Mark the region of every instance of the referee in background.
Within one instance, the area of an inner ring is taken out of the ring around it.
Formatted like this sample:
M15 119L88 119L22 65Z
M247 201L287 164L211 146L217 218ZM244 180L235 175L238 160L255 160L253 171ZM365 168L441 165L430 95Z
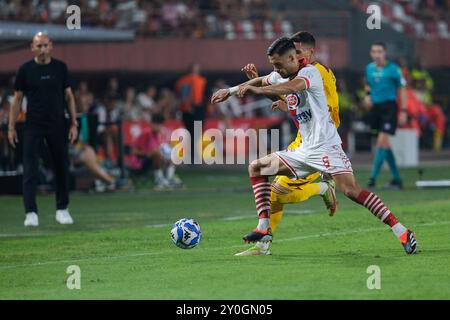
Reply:
M370 178L367 187L372 188L376 187L376 180L385 159L388 162L393 178L388 186L390 188L401 189L403 186L402 181L391 146L391 138L396 132L397 124L402 125L406 123L407 119L406 90L405 90L406 82L398 65L386 59L386 47L384 43L378 42L371 45L370 54L373 62L367 65L365 70L366 92L367 94L364 100L365 105L371 109L370 114L370 118L372 129L378 133L376 146L377 148ZM401 107L399 112L397 104L397 99L398 93L400 93Z
M24 95L27 99L27 107L23 138L23 163L24 167L23 182L23 189L25 212L24 226L38 226L38 210L36 202L36 193L39 176L39 150L42 146L44 141L47 145L52 159L55 176L56 188L56 221L62 224L72 224L73 220L68 210L69 198L69 169L68 142L73 143L77 137L78 132L77 127L75 101L69 82L69 74L66 64L51 57L52 43L46 34L39 32L32 39L31 50L36 57L21 66L17 73L14 88L14 95L9 117L8 138L11 145L15 148L18 141L16 129L16 120L18 116ZM65 107L70 117L70 125L65 116Z

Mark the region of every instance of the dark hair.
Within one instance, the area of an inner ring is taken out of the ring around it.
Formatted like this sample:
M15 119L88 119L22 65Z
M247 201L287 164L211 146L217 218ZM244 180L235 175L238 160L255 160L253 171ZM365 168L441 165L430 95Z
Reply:
M282 55L286 53L290 50L295 50L295 46L293 42L293 41L286 37L282 37L277 39L271 44L267 50L267 55L271 56L275 54L277 54Z
M316 41L314 37L311 33L304 31L299 31L290 37L291 40L295 43L301 43L309 45L313 47L314 49Z
M156 113L152 115L151 122L156 124L160 124L164 123L165 119L163 115L159 113Z
M374 46L379 46L383 47L384 50L386 50L386 44L383 42L376 42L372 44L371 47Z

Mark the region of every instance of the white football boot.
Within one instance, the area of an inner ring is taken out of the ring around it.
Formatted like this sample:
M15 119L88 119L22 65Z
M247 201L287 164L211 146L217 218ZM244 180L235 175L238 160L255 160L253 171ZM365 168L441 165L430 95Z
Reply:
M26 213L25 221L24 222L24 226L27 227L31 226L32 227L36 227L39 225L38 216L35 212L28 212L30 213Z
M57 210L56 213L56 221L60 223L61 224L73 224L73 220L67 208L63 210Z

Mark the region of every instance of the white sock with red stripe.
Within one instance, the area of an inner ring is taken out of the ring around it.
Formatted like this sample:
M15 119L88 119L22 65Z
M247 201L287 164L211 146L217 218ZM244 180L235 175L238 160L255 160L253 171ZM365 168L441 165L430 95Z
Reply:
M258 177L250 177L250 181L252 185L256 208L257 213L259 217L259 222L257 228L262 231L264 231L268 229L270 225L270 190L271 192L270 184L267 177L260 176Z
M367 190L362 190L356 199L356 202L366 207L369 211L383 222L391 227L391 229L398 239L407 229L400 223L399 223L393 213L388 209L377 195Z

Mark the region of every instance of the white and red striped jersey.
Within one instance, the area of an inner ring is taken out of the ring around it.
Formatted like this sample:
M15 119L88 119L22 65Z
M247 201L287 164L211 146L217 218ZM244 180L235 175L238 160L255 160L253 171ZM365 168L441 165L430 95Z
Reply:
M340 145L342 142L329 113L327 101L323 85L323 81L319 70L310 63L298 71L296 78L304 79L306 83L306 90L291 94L286 95L286 101L289 111L293 116L297 122L302 139L302 143L301 148L308 149L313 149L325 145ZM267 85L283 83L290 80L281 77L277 72L273 72L263 78L263 83Z

